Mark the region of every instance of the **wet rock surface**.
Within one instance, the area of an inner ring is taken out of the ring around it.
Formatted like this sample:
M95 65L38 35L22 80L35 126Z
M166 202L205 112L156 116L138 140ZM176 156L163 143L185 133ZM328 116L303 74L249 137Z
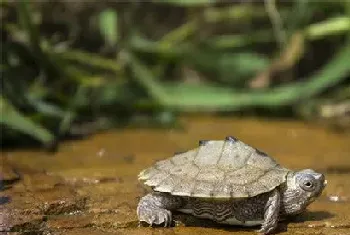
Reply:
M306 212L285 222L279 224L279 234L315 234L346 235L350 234L350 135L337 133L309 124L283 121L249 120L204 117L183 119L184 129L176 130L127 129L96 135L88 139L68 142L62 145L58 153L52 154L36 151L1 152L0 229L0 234L10 232L14 234L147 234L255 234L256 228L247 228L219 225L212 222L177 213L174 217L176 226L171 228L160 228L140 227L136 215L137 200L148 191L137 180L138 172L159 160L171 156L173 152L186 150L195 147L199 139L222 139L226 136L233 135L247 143L268 153L283 165L291 169L312 168L325 174L329 184L320 198L310 206Z

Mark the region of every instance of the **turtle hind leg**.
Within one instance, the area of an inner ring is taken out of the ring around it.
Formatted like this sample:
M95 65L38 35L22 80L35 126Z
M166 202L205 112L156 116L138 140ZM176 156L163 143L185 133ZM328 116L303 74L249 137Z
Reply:
M164 227L170 227L172 223L172 214L171 210L175 210L179 208L183 205L183 201L181 197L173 196L169 194L163 193L154 192L146 195L147 196L142 197L137 207L137 213L139 221L143 221L151 225L159 225L164 223Z
M275 231L277 227L279 218L280 204L280 192L276 189L274 190L273 190L265 206L264 221L261 228L258 232L264 234L270 234Z

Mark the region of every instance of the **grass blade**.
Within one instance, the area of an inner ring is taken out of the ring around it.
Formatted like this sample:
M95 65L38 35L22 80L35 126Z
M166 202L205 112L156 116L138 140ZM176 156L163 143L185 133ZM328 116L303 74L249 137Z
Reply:
M0 96L0 110L1 114L0 123L1 124L13 129L30 136L44 144L48 146L54 141L54 136L50 132L40 125L35 123L31 120L23 115L17 110L7 100Z

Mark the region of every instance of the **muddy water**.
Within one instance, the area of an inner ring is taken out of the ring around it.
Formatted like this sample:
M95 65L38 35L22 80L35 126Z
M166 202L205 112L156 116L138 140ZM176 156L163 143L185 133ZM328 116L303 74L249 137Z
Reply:
M328 185L320 198L310 206L308 211L290 221L279 223L279 234L332 234L341 235L350 234L350 135L338 134L310 124L286 121L244 120L228 118L194 117L181 119L185 127L180 130L167 130L133 129L119 130L94 136L85 140L73 141L63 144L58 153L50 154L37 151L27 151L5 152L1 154L1 175L2 179L0 195L0 233L22 234L27 232L33 234L184 234L255 234L254 229L248 229L218 225L212 222L200 220L179 214L175 216L176 226L172 228L159 228L139 227L135 211L138 200L146 192L136 178L139 171L160 159L168 157L175 151L180 151L195 147L200 139L222 139L228 135L233 135L273 156L278 162L292 169L313 168L326 174Z

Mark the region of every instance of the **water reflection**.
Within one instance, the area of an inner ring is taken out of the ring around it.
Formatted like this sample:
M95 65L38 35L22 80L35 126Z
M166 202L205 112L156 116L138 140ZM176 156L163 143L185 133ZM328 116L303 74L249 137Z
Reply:
M279 231L287 231L285 235L300 234L313 234L309 225L317 226L317 233L328 234L330 228L337 226L343 228L350 225L350 181L350 153L349 136L333 133L318 127L312 127L308 124L285 121L242 120L227 118L203 118L184 119L186 131L179 131L140 129L130 129L97 135L92 138L78 141L70 141L62 145L59 151L49 156L41 152L25 151L11 152L11 156L7 156L7 161L0 157L3 166L0 184L1 188L6 194L0 194L0 220L6 220L6 228L27 228L29 224L35 227L38 220L45 233L50 232L46 228L50 226L58 233L65 234L64 228L68 226L71 230L84 228L84 232L79 230L76 234L105 234L106 228L110 233L144 235L158 232L182 234L210 234L227 235L236 232L240 234L256 235L254 228L220 225L208 220L202 220L186 215L174 214L176 228L158 229L139 228L135 209L139 200L148 190L139 184L137 176L141 170L151 165L156 161L170 157L176 151L186 151L195 147L200 139L221 139L228 135L234 135L248 143L272 155L281 165L293 169L311 168L324 173L329 183L323 195L311 205L310 210L279 224ZM13 173L13 168L18 168L23 180ZM41 219L43 215L49 215L45 221ZM129 231L119 232L125 227Z
M320 221L330 219L336 216L328 211L312 211L306 210L306 211L299 215L288 218L288 221L297 223L301 223L309 221Z

